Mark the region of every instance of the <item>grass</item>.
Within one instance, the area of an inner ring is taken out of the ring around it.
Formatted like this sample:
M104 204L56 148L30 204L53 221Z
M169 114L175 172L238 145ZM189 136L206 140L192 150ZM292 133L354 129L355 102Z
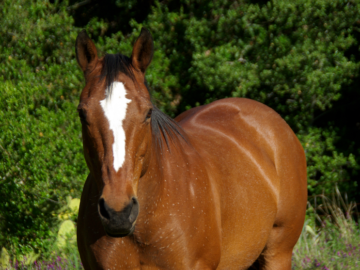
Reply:
M307 216L301 236L293 251L293 270L310 270L314 269L329 270L345 270L360 269L360 227L356 222L357 218L356 215L357 211L355 203L348 203L341 195L338 189L335 189L335 193L331 199L321 195L313 198L308 204ZM83 269L75 243L67 245L64 249L50 252L46 260L37 260L26 264L27 258L23 258L22 262L17 261L13 261L7 269L12 270L52 270Z
M307 219L304 225L303 231L298 242L295 247L293 253L293 270L302 269L308 270L313 269L333 270L342 269L360 269L360 230L359 225L355 222L357 213L356 204L352 202L348 203L345 195L345 201L336 187L333 197L330 199L324 196L317 196L312 199L312 204L308 203Z
M77 254L76 259L65 259L58 256L55 258L49 261L36 261L29 265L24 264L23 262L19 262L17 261L12 263L10 267L6 269L12 270L16 269L17 270L50 270L72 270L83 269L80 259Z
M76 242L72 241L67 241L65 246L60 249L54 245L54 250L46 252L39 261L36 256L32 258L23 256L17 258L10 261L10 265L5 269L10 270L77 270L84 269L81 262L77 247ZM0 263L0 269L3 270Z

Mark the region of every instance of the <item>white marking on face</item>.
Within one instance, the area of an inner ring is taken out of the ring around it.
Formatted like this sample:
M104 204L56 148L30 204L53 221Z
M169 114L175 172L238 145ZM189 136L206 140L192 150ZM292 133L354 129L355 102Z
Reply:
M127 93L124 84L121 82L113 82L111 92L111 96L109 96L109 89L106 89L106 95L105 99L100 101L100 104L109 123L110 129L113 133L114 141L112 147L114 160L113 165L116 172L121 168L124 162L125 158L125 147L126 137L125 132L123 128L123 121L126 117L127 105L131 100L126 98Z

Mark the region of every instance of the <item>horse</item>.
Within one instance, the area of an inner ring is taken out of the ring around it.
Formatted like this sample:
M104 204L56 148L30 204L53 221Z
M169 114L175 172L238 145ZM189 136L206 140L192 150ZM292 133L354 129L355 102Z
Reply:
M78 34L75 46L77 61L84 74L85 82L77 109L82 127L83 152L89 171L82 193L77 226L78 249L85 270L114 269L245 269L290 270L293 249L303 228L307 199L307 180L305 153L295 134L283 119L272 109L256 101L244 98L228 98L190 109L173 119L162 112L153 103L145 77L145 72L153 57L154 48L152 35L147 29L143 28L135 43L130 57L120 54L108 54L98 59L96 47L84 29Z

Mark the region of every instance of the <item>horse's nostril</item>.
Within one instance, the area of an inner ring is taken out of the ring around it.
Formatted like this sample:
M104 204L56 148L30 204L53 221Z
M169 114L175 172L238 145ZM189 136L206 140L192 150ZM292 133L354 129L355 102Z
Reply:
M139 207L137 199L133 197L132 200L132 205L130 211L129 217L128 218L131 224L132 223L137 219L137 218L139 211Z
M99 209L100 215L106 219L110 220L110 216L107 210L106 211L105 202L103 198L102 197L99 201Z

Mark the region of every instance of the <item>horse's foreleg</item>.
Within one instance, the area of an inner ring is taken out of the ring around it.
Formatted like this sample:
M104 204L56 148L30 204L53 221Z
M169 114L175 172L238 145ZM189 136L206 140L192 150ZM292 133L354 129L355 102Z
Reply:
M281 227L274 227L270 235L269 240L264 250L261 254L258 259L250 269L267 270L291 270L292 254L293 248L296 243L298 237L298 233L294 233L291 228Z
M281 253L270 255L261 255L257 261L249 270L279 270L291 270L292 252L288 253Z

